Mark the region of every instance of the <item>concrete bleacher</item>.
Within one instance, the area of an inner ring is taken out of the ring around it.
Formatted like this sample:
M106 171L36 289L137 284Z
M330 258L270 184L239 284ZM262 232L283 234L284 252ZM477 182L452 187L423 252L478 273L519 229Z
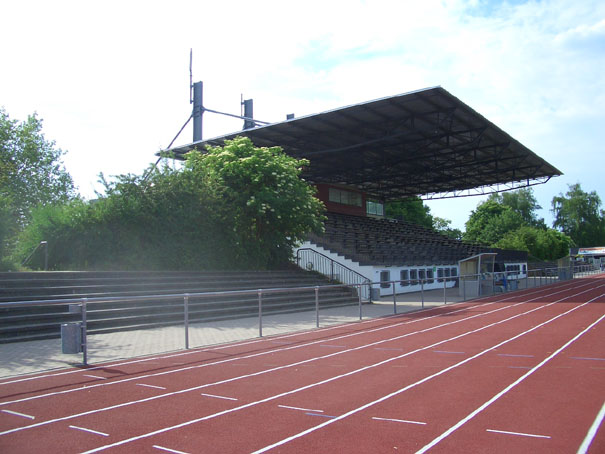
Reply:
M313 243L342 255L349 259L362 265L381 265L385 266L449 264L457 263L459 260L485 251L485 247L453 239L437 232L408 222L388 219L381 219L332 213L328 213L323 236L313 235L309 238Z
M315 305L314 291L298 291L295 287L303 287L330 284L325 278L317 274L295 269L281 271L173 272L22 272L0 273L0 302L36 301L43 300L145 296L276 288L292 288L291 292L263 295L263 313L285 313L307 310ZM88 333L97 333L162 326L173 324L183 324L183 297L167 296L161 299L139 299L135 301L87 303ZM80 314L69 313L69 306L61 304L18 308L0 308L0 342L9 342L59 337L61 323L80 320ZM222 320L258 314L258 296L254 294L189 298L189 320L194 321ZM356 304L359 299L353 292L344 288L332 287L321 290L321 303L323 307Z

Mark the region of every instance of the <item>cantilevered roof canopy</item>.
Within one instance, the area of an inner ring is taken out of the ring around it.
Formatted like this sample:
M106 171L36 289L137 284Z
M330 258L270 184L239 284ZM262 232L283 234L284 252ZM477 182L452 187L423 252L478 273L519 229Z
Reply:
M256 146L281 146L290 156L310 159L310 166L302 173L306 180L315 183L341 184L355 187L381 200L394 200L412 196L420 196L426 199L484 194L544 183L561 172L441 87L434 87L258 127L170 149L177 159L195 148L203 150L206 145L222 145L226 139L232 139L239 135L249 137Z

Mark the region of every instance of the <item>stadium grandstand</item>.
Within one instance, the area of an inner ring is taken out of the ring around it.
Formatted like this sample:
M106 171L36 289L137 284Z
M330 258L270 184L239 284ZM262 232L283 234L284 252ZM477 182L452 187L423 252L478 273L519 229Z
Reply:
M285 121L262 125L251 118L251 101L247 99L244 129L212 139L201 140L201 114L205 109L201 104L194 108L194 142L165 150L178 160L194 149L202 150L207 146L220 146L237 136L248 136L256 146L280 146L289 155L310 160L310 165L303 170L303 178L317 187L317 195L327 208L327 219L323 236L311 235L297 250L299 267L318 270L318 260L329 260L355 272L374 282L401 281L395 290L399 293L421 290L416 279L424 279L426 289L443 287L444 277L448 286L455 286L461 260L482 253L496 253L495 271L518 271L521 275L527 270L527 254L521 251L503 251L452 239L432 230L400 220L385 219L384 203L417 196L428 199L473 196L516 189L544 183L561 172L440 86L433 87L297 118L290 114ZM382 294L389 294L391 285L378 285ZM341 280L340 276L328 276Z

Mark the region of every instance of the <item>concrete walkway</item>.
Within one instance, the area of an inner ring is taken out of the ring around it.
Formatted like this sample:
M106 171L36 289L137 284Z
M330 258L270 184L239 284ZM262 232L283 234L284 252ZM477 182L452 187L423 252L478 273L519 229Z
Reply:
M183 326L171 326L161 328L127 331L92 335L88 335L88 364L94 364L127 358L180 350L185 348L185 331ZM0 378L82 365L82 355L61 354L61 339L47 340L0 344ZM259 323L258 316L240 319L191 324L189 328L189 348L221 344L255 338L259 337ZM263 317L262 335L267 336L316 329L316 316L315 311L288 314L268 315ZM359 321L359 306L347 306L320 310L319 315L319 326L322 327ZM363 320L392 315L394 311L393 297L384 297L372 304L363 304L362 309ZM397 314L422 309L420 294L415 293L396 295ZM424 292L424 307L443 305L443 290ZM451 303L462 300L457 294L459 289L448 289L446 293L447 302Z

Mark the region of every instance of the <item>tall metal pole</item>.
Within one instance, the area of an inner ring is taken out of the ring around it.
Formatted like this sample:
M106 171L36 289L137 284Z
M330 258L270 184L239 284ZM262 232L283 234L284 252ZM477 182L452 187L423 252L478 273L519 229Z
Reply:
M193 120L193 142L202 141L203 112L204 114L203 99L203 82L200 81L193 84L193 114L192 112Z

